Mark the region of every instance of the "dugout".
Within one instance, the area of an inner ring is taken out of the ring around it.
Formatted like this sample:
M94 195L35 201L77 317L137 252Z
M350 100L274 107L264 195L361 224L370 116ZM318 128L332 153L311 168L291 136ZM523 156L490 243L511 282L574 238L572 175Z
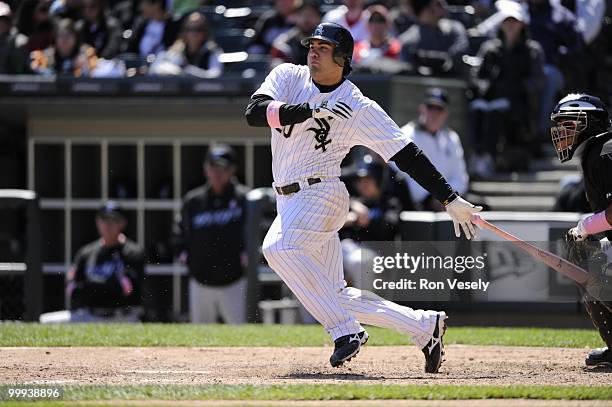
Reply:
M117 199L127 212L128 222L127 234L145 248L147 259L146 271L152 288L151 319L168 321L178 319L187 309L185 268L174 262L170 248L169 236L172 220L180 208L181 198L187 191L203 182L201 161L209 145L215 142L226 142L237 150L239 163L238 176L250 188L269 187L271 183L271 159L268 130L247 127L243 115L248 99L264 77L227 76L210 80L188 78L150 78L146 77L107 79L84 78L0 77L0 125L19 130L26 152L23 165L26 169L25 187L37 192L41 209L42 268L45 284L43 312L64 309L63 286L64 274L78 248L97 237L93 220L95 211L105 199ZM400 125L415 117L426 86L440 86L448 89L453 106L451 124L463 135L467 134L465 122L464 83L458 80L415 77L393 77L386 75L355 75L350 78L358 84L364 93L380 103Z

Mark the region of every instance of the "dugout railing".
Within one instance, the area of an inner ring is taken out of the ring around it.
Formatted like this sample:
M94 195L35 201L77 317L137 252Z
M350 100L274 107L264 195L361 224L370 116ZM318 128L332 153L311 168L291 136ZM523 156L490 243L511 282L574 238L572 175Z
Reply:
M267 303L266 307L276 310L284 307L295 311L295 302L291 300L291 295L280 279L266 264L261 253L261 242L275 215L275 194L271 188L259 188L251 191L247 196L246 247L249 260L247 274L248 279L247 306L249 322L260 322L264 319L261 312L260 301L276 301ZM7 210L23 208L27 212L26 219L28 241L26 255L23 262L0 262L0 276L18 276L23 279L22 287L24 312L22 320L36 320L41 311L53 311L58 309L43 309L43 298L56 296L63 297L63 281L65 269L46 271L45 277L57 280L55 284L44 284L41 263L40 212L36 195L29 191L0 191L0 206ZM555 241L560 239L565 231L576 223L581 215L572 213L530 213L490 212L483 215L487 219L517 235L525 236L534 241ZM548 281L550 298L523 298L519 303L502 298L494 304L487 304L487 310L498 312L516 311L536 306L541 310L576 310L580 297L575 285L568 281L553 277ZM445 213L417 212L402 212L400 219L398 240L411 240L450 241L454 240L451 222ZM146 269L147 275L171 277L165 281L166 290L172 293L172 308L175 313L173 320L181 320L180 314L185 314L186 281L186 269L178 264L163 266L148 263ZM482 309L482 304L478 304L478 298L473 304L469 298L465 304L447 304L447 307L471 312ZM509 293L522 291L524 282L514 279L502 288ZM496 240L481 230L479 239ZM3 302L7 287L0 287ZM292 317L283 320L296 320ZM14 290L17 295L20 291Z

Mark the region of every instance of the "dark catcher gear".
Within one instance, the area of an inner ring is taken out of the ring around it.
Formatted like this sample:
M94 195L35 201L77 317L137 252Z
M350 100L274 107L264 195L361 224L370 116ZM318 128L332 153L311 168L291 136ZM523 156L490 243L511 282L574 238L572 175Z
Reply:
M551 115L551 137L560 161L565 162L571 160L577 148L585 141L589 138L604 132L610 127L610 121L606 107L599 98L586 94L570 94L560 100L555 107Z

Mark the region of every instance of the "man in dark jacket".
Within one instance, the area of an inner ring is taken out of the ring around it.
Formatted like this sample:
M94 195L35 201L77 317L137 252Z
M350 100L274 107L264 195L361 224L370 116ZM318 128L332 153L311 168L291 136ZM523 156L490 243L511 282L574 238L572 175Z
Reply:
M253 41L248 50L249 54L268 54L275 39L284 33L290 30L294 25L294 21L297 1L293 0L275 0L274 4L274 8L261 15L255 26L255 36Z
M460 22L446 18L446 0L414 0L413 5L417 22L399 37L402 46L400 59L413 65L413 69L418 73L425 75L448 75L457 76L461 75L461 58L468 48L467 32Z
M308 49L301 44L302 40L310 35L321 21L322 17L322 13L316 0L304 0L298 10L296 18L296 26L279 36L273 43L270 53L273 59L274 66L279 63L286 62L301 65L306 65L307 59Z
M166 8L166 0L141 0L140 4L141 18L135 22L132 36L129 43L128 52L137 53L144 58L152 54L157 54L162 51L169 48L175 41L178 33L178 28Z
M471 167L473 174L482 177L488 177L495 169L487 167L497 160L500 141L504 141L506 145L523 145L527 154L529 143L535 142L537 117L533 112L537 112L540 84L544 80L543 65L543 52L538 43L530 39L526 28L529 21L528 12L517 3L507 2L501 7L499 13L503 15L498 37L483 43L478 54L481 63L471 71L471 78L475 89L476 97L470 104L471 121L476 155L472 158ZM511 140L512 137L521 137L521 140Z
M186 193L180 218L177 222L175 231L179 246L183 251L181 256L187 264L191 278L190 285L190 307L191 321L195 323L215 323L220 315L224 322L234 324L246 322L246 280L245 276L246 258L244 251L244 228L246 187L237 183L234 179L236 160L234 151L227 145L211 146L204 163L207 184Z
M105 0L83 0L83 20L80 21L78 27L83 42L95 48L97 56L106 59L111 59L117 55L120 51L122 36L122 32L120 24L117 19L106 14L106 4Z
M580 59L585 56L585 47L583 38L578 30L575 15L558 1L552 0L530 0L529 5L529 12L531 17L529 26L532 38L542 46L545 58L544 65L544 71L546 79L540 97L541 112L539 118L539 129L541 135L547 135L549 124L549 112L552 111L557 94L564 89L577 88L582 88L576 85L583 81L581 77L584 65ZM568 77L569 72L574 77Z

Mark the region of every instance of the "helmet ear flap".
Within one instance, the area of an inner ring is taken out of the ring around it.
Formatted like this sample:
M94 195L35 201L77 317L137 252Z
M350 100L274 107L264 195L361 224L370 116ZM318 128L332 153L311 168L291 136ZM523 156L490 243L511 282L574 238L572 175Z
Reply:
M343 77L345 77L349 75L351 73L352 69L351 63L347 60L345 58L345 64L343 68Z

